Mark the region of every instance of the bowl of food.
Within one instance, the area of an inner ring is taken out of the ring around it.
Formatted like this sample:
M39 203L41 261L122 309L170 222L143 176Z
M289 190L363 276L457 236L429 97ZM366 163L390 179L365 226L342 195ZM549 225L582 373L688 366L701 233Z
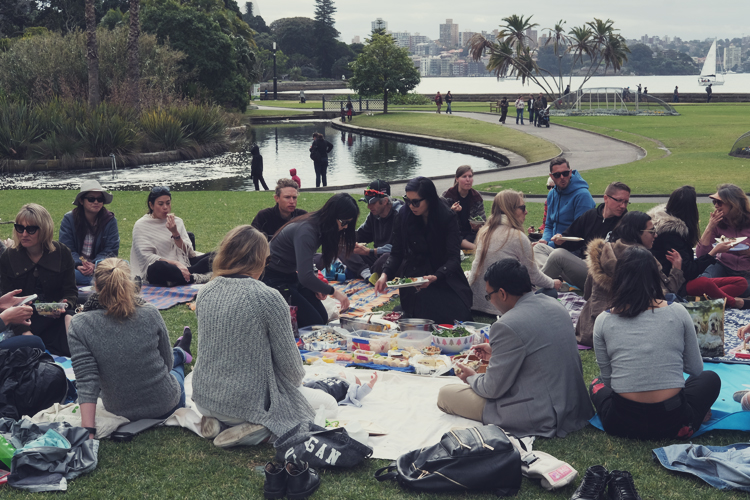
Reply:
M457 353L470 348L475 343L476 333L472 328L459 325L450 328L443 326L438 327L433 334L433 344L439 347L443 353Z
M67 303L63 302L55 303L40 303L38 302L34 304L35 311L41 316L53 316L57 314L64 314L67 308Z

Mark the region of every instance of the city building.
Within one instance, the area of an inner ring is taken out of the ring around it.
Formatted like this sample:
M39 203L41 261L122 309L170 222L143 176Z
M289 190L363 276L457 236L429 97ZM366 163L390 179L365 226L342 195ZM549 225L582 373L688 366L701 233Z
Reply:
M371 31L373 32L377 30L386 30L387 32L388 27L388 23L381 18L377 18L376 20L371 22Z
M475 33L476 32L470 31L466 31L464 32L460 32L459 35L459 46L463 48L467 45Z
M411 34L408 32L390 32L391 35L395 41L398 46L402 48L410 49L410 45Z
M458 24L453 23L452 19L446 19L446 24L439 24L439 30L440 36L439 40L442 45L448 48L454 48L458 46L459 42L459 28Z
M357 43L356 44L362 43L361 42L360 36L354 36L351 43L353 44Z
M526 36L528 40L529 46L534 47L536 47L538 42L537 35L537 30L527 29L525 33Z
M724 59L725 71L731 70L737 66L737 67L741 66L741 58L742 48L731 45L725 48Z
M430 44L431 40L426 36L421 35L418 33L416 33L410 37L409 49L411 53L417 53L417 46L420 44Z

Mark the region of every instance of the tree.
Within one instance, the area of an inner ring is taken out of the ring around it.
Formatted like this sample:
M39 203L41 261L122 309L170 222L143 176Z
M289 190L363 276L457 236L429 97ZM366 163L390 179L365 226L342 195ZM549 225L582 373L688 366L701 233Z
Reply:
M139 52L138 41L140 34L140 20L139 16L140 6L140 0L130 0L129 13L128 57L128 70L130 89L130 104L137 113L140 109L140 75Z
M349 65L354 75L349 80L348 84L350 88L364 95L383 94L384 102L384 113L387 113L388 92L398 92L405 94L416 87L420 81L419 72L410 58L407 49L399 48L391 36L373 33L370 39L366 39L366 45L355 61Z
M332 53L336 43L336 39L339 35L339 31L335 29L335 21L333 15L337 12L332 0L315 0L315 29L316 49L319 66L323 77L331 77L332 65L336 59Z
M293 18L282 18L272 22L269 27L274 38L277 43L277 48L281 50L291 58L296 54L304 56L306 60L311 61L315 58L316 54L315 27L315 20L304 17L295 17Z
M567 47L570 43L570 40L564 30L565 21L561 20L555 24L553 28L547 28L548 36L545 43L545 46L552 45L554 55L557 60L558 79L558 95L562 97L563 91L562 64L563 54L567 51Z
M99 63L96 36L96 17L94 5L94 0L85 0L86 31L87 37L87 54L88 76L88 103L91 110L98 106L100 100L99 83Z

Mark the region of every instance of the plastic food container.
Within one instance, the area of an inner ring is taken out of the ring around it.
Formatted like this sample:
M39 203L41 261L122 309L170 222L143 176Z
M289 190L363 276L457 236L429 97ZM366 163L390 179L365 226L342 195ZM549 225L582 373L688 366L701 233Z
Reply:
M409 319L399 319L398 321L399 329L402 331L407 331L414 330L431 332L434 324L434 320L426 319L411 318Z
M391 337L389 333L382 333L363 330L357 330L347 337L347 350L352 351L360 350L386 354L391 347Z
M371 363L374 355L374 353L372 352L357 349L352 355L352 362L357 363L363 363L367 364Z
M347 346L347 333L344 329L327 327L323 329L307 332L300 336L306 350L311 351L321 351L338 348L343 348Z
M354 332L358 330L365 330L378 332L382 332L386 328L385 325L372 323L356 318L341 316L339 320L341 328L349 331Z
M411 331L406 331L398 335L396 339L399 349L413 348L419 350L432 344L432 333L424 331L410 330Z
M61 314L65 312L67 307L67 303L63 302L57 303L40 303L38 302L34 304L35 311L41 316L51 316L55 314Z

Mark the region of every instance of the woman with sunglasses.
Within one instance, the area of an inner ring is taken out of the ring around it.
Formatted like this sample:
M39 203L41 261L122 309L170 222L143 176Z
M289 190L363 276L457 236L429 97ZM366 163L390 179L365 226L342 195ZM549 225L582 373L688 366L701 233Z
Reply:
M297 306L297 323L300 328L311 325L328 324L328 314L321 301L330 294L341 303L341 312L349 308L349 300L345 294L319 279L314 271L313 259L318 248L322 246L321 265L326 268L335 261L340 250L347 256L351 255L356 241L356 224L359 213L359 208L356 202L349 194L339 193L331 197L319 210L297 217L279 229L270 243L270 255L263 282L290 298L292 306Z
M443 199L447 202L451 209L457 214L461 239L461 249L472 250L476 248L475 241L478 230L483 226L487 219L482 196L473 187L473 169L466 164L457 168L453 186L442 194Z
M105 191L96 180L88 180L82 183L81 188L73 203L77 207L64 215L60 226L59 241L70 248L75 264L76 284L83 286L91 285L95 264L99 261L109 257L118 257L120 240L117 221L113 213L103 206L112 202L113 195Z
M432 181L424 177L417 177L407 182L404 200L409 210L403 209L394 225L391 254L376 285L376 291L381 294L387 289L387 281L397 276L408 277L424 277L428 282L418 287L408 287L399 289L402 307L406 317L430 319L438 323L453 324L454 320L471 321L472 292L460 263L460 233L456 214L441 200Z
M591 398L601 419L604 429L608 434L635 439L688 439L699 429L720 392L721 380L715 372L705 371L692 319L683 306L677 303L668 303L663 293L661 272L658 263L642 245L632 245L623 251L614 267L608 311L601 314L595 321L593 340L596 358L602 374L591 384ZM686 381L682 373L688 373L690 377Z
M486 225L481 228L477 236L477 253L473 262L469 278L473 294L473 310L493 315L502 314L486 297L484 276L491 264L506 258L513 258L525 266L528 271L532 284L540 289L560 289L561 280L555 280L543 274L535 262L530 241L523 231L523 226L527 213L522 192L513 190L505 190L498 193L493 200L491 215Z
M736 307L745 308L750 299L750 201L741 188L732 184L723 184L718 187L717 192L709 197L712 201L715 208L696 248L696 255L700 257L710 253L720 237L733 238L749 238L736 244L731 244L729 249L718 254L716 263L709 266L701 276L711 278L740 276L745 280L746 286L745 290L737 296L741 299L736 301Z
M147 199L148 212L134 224L130 258L133 277L139 276L144 281L150 284L160 286L174 286L194 283L200 284L207 283L210 278L210 260L213 254L196 254L182 220L171 213L171 192L167 186L156 186L150 192Z
M586 301L576 325L576 336L580 345L592 346L593 331L596 318L610 306L612 298L612 288L615 266L619 258L629 247L636 246L651 249L657 236L651 217L643 212L633 211L625 214L609 236L607 241L600 239L591 240L586 248L588 273L584 289L584 297ZM650 257L657 262L662 284L663 293L677 293L685 281L682 269L682 258L678 252L671 250L665 255L671 264L669 274L665 275L655 257Z
M16 335L35 335L41 338L48 350L53 354L63 356L70 356L67 335L67 330L76 306L78 295L75 279L74 261L70 251L65 245L53 240L54 224L48 211L40 205L31 203L23 206L15 218L13 239L14 247L7 250L0 257L0 294L5 294L18 289L22 290L21 295L37 295L36 303L65 303L65 312L55 312L51 315L40 315L35 308L31 318L31 324L13 324L13 330Z

